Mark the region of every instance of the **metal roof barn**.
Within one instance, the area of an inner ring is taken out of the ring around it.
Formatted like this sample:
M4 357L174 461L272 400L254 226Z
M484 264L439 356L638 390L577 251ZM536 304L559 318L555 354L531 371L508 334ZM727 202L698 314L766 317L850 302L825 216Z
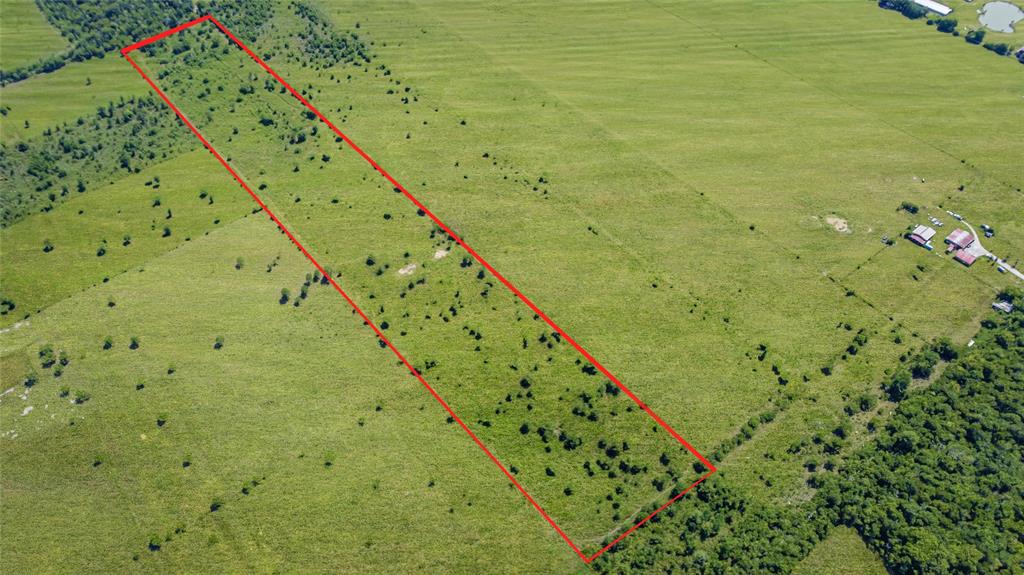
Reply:
M913 0L916 4L941 15L942 16L946 16L952 12L952 8L938 2L931 0Z
M975 239L973 235L968 232L958 228L949 234L945 240L949 244L953 245L959 248L966 248L973 244Z

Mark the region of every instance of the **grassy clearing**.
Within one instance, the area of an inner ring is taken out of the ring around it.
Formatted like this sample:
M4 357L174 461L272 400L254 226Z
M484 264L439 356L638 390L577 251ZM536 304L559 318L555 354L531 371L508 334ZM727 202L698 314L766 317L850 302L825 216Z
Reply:
M334 135L320 130L297 103L281 99L273 86L250 91L256 65L238 48L187 63L176 55L142 58L141 64L155 75L186 115L196 119L199 130L242 174L254 174L251 185L260 187L271 209L285 221L304 222L312 211L330 228L298 225L303 240L322 249L328 269L466 423L487 444L547 512L590 554L598 550L651 501L666 501L673 485L688 486L703 473L695 458L593 366L428 219L350 151L342 151ZM312 285L328 283L316 274L294 292L282 291L281 304L299 307ZM184 35L193 46L221 35L211 26ZM268 162L265 151L279 149L278 158ZM347 230L343 240L337 229Z
M1 0L0 11L3 15L3 23L0 27L0 68L7 70L31 63L59 52L67 47L67 43L56 29L50 25L33 0Z
M14 570L33 571L33 564L58 564L75 571L123 571L136 563L146 571L187 570L223 558L226 570L259 570L335 561L376 566L398 548L416 546L395 569L415 568L429 540L454 569L471 569L469 547L484 545L496 556L532 571L555 557L573 558L544 524L510 533L503 526L509 518L530 524L533 512L477 452L463 432L447 425L431 399L401 369L379 369L390 353L377 348L337 296L319 287L301 309L276 304L280 282L301 280L309 265L264 218L250 216L150 262L143 273L126 274L53 306L26 326L4 335L4 373L37 372L38 383L26 390L27 400L8 394L1 405L6 434L4 444L4 520L27 527L3 538L4 559ZM35 352L45 343L67 352L71 360L59 378L40 366ZM313 545L302 525L318 524L325 543ZM296 557L290 532L303 534L307 551ZM89 522L52 523L70 515L92 516ZM151 534L160 537L161 552L146 550ZM451 468L480 479L467 483L452 475ZM239 490L254 477L260 482L247 496ZM239 271L233 266L237 255L253 263ZM522 550L548 548L533 560ZM212 514L209 507L218 498L225 508ZM81 391L90 397L81 404L70 403ZM132 334L142 342L137 350L128 349ZM108 334L115 340L109 351L101 345ZM124 301L113 309L105 305L110 297ZM212 349L218 335L225 339L221 350ZM23 418L20 414L28 404L36 408ZM268 542L263 532L280 534Z
M250 199L235 186L225 183L216 160L205 151L195 151L121 179L109 186L75 196L63 209L41 214L0 231L7 260L0 274L5 297L13 300L18 307L3 318L3 326L22 320L75 293L105 282L111 277L126 272L211 230L235 220L250 212L253 206Z
M812 574L829 575L883 575L887 572L879 558L869 550L855 530L847 527L839 527L834 530L832 534L818 545L815 549L794 571L794 575L808 575Z
M40 135L48 128L71 122L95 112L97 108L120 98L146 94L149 88L140 79L137 73L118 56L110 55L106 58L71 63L55 72L34 77L30 82L21 82L0 88L0 95L4 106L11 108L5 116L0 117L0 131L4 144Z

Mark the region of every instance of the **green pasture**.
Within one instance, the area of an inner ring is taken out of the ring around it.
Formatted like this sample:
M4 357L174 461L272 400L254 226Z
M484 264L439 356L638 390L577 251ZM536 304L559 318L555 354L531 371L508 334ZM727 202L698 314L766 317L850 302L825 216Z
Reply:
M38 60L57 54L67 47L67 43L56 29L50 25L33 0L3 0L0 4L0 14L2 18L0 25L0 69L9 70L33 63Z
M0 230L6 262L0 273L4 296L13 300L17 307L3 318L4 325L27 319L51 305L74 294L106 282L111 277L145 266L146 262L218 227L229 223L250 212L253 207L251 199L235 185L225 181L219 163L204 150L192 152L119 180L109 186L75 196L64 208L41 214Z
M273 571L334 563L364 567L370 573L385 562L399 571L445 564L444 570L471 571L480 559L469 549L488 550L483 556L532 570L558 563L570 570L576 560L548 526L533 521L535 512L513 491L461 430L446 424L442 413L417 382L399 369L380 369L393 360L328 287L318 287L301 309L277 304L280 285L300 282L310 266L262 217L250 216L151 260L144 268L57 303L30 324L4 334L4 372L28 399L7 395L0 406L4 429L4 521L23 528L6 532L2 542L6 565L16 572L162 570ZM59 378L40 366L36 351L45 344L67 353L70 361ZM26 391L20 380L34 371L39 381ZM150 536L159 536L161 551L148 551ZM507 521L528 525L509 533ZM90 395L82 404L72 403L81 391ZM248 262L241 270L234 269L237 256ZM131 336L139 338L139 349L128 348ZM223 509L210 512L213 501L223 501ZM102 349L107 335L113 338L112 349ZM301 517L302 531L288 524Z
M852 421L851 442L866 441L870 417L885 418L889 404L851 417L843 409L864 394L880 397L879 385L908 353L939 336L968 341L998 290L1015 281L981 260L970 269L899 238L932 213L954 228L946 208L999 230L985 245L1012 260L1024 256L1024 180L1017 141L1024 139L1022 66L865 1L470 3L428 2L318 2L329 22L372 43L373 63L316 68L303 51L306 26L283 1L253 46L283 76L700 451L712 454L767 410L777 413L721 459L721 479L763 505L797 506L811 498L806 453L790 453L792 444ZM0 321L0 402L1 553L13 572L588 572L578 558L388 350L383 350L333 289L315 282L300 296L312 268L208 153L191 151L87 192L0 231L2 293L18 305ZM417 368L434 359L439 391L480 421L495 407L489 382L509 383L507 364L537 361L516 345L542 326L491 277L461 266L461 251L433 259L450 245L363 160L305 119L290 96L267 92L253 62L229 53L183 76L172 54L134 55L150 73L172 70L160 83L214 142L290 228L376 321L390 321L389 335ZM1 88L5 147L149 89L127 62L112 54ZM592 504L600 489L563 496L559 488L540 487L537 495L593 547L648 502L638 491L622 499L622 512ZM883 569L854 533L840 528L803 562L804 572ZM480 432L504 460L522 462L524 486L544 481L545 458L500 425ZM581 374L561 347L549 377L571 387ZM41 365L39 350L48 345L68 355L60 375ZM485 338L477 345L447 330L475 317ZM661 445L642 431L636 452L656 461ZM466 309L439 325L458 290ZM286 141L301 128L309 142L302 147ZM898 210L904 200L921 206L917 216ZM867 343L847 351L861 332ZM274 127L259 125L276 110Z
M839 528L816 548L793 572L798 575L884 575L887 571L877 556L869 550L854 529L844 527Z
M42 134L46 129L75 121L80 117L94 113L98 107L117 100L148 93L149 89L138 74L119 56L111 54L104 58L70 63L56 72L34 76L31 80L0 87L0 100L9 109L6 115L0 116L0 141L10 143Z

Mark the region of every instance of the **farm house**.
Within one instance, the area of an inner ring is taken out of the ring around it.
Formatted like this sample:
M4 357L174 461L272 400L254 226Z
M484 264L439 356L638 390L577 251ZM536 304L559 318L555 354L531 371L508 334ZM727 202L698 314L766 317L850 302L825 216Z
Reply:
M954 259L962 264L967 267L969 267L976 261L976 256L973 255L962 249L955 252Z
M959 228L957 228L946 237L945 242L950 245L950 250L955 249L966 249L974 243L975 239L972 234Z

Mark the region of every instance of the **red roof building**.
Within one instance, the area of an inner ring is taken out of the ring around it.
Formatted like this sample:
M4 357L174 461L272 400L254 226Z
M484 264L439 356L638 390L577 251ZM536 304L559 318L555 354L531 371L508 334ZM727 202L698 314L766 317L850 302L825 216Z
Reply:
M959 262L968 267L969 267L976 261L976 256L973 255L963 250L959 250L954 254L954 259Z
M968 232L958 228L948 235L945 240L946 243L954 246L959 249L965 249L974 243L975 239L973 235Z

